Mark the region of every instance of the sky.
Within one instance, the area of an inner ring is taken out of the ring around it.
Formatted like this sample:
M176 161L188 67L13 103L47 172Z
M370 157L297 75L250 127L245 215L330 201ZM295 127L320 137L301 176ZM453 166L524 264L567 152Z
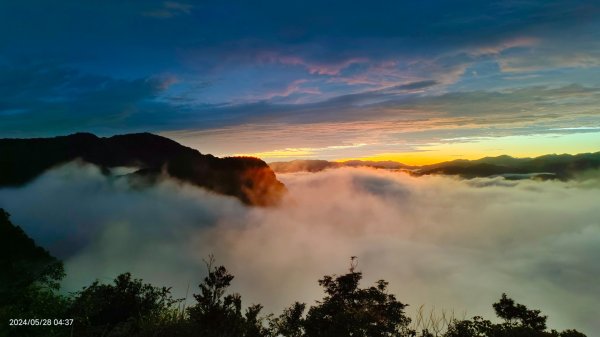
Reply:
M0 1L0 137L42 137L89 131L103 136L146 131L166 136L204 152L219 155L252 155L271 161L305 158L336 160L355 158L394 160L412 164L504 154L523 157L554 153L599 152L600 146L600 4L595 0L421 1L72 1L22 1Z
M301 159L344 160L348 159L391 160L417 165L462 158L470 159L506 154L517 157L600 151L600 2L596 0L417 1L259 0L250 1L0 0L0 138L48 137L87 131L101 136L150 131L216 156L253 155L268 162ZM310 303L322 296L316 280L326 274L345 272L349 256L357 255L367 283L382 277L390 281L390 289L413 308L423 303L492 318L491 305L505 290L518 301L549 314L551 328L579 328L590 335L600 330L595 311L600 298L598 176L568 181L507 181L497 177L466 180L437 176L415 177L379 170L345 168L320 172L277 175L290 191L278 208L248 208L235 200L166 179L143 191L132 189L122 178L105 176L94 167L75 163L47 172L23 188L0 188L0 203L35 240L65 261L68 276L63 286L71 291L98 278L104 282L125 270L156 284L173 286L178 293L203 277L202 258L213 252L236 276L235 290L241 292L247 302L261 302L274 312L298 299Z

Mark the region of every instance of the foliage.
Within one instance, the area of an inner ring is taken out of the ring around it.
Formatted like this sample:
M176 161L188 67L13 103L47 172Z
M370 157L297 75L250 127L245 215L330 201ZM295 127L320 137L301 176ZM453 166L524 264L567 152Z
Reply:
M12 303L17 299L21 298L24 292L29 291L32 286L53 289L55 290L59 288L59 282L64 276L64 271L63 264L58 260L49 254L44 248L37 246L33 240L27 236L21 228L12 224L9 219L9 214L0 208L0 270L3 270L0 274L0 306Z
M198 304L188 309L190 320L195 324L194 328L201 336L227 337L232 336L257 337L266 335L267 331L263 324L263 319L259 317L262 306L258 304L249 306L242 315L242 307L241 296L236 293L226 295L226 291L234 277L227 270L224 266L214 266L215 258L211 255L206 263L208 271L208 274L200 285L200 294L193 294Z
M378 281L375 286L363 289L358 287L363 273L351 271L350 273L340 276L326 276L318 282L325 290L326 296L319 304L310 308L304 323L305 336L309 337L328 336L351 336L370 337L401 336L406 333L410 319L403 314L406 305L396 300L395 296L386 292L388 283L382 280Z
M19 318L23 319L36 318L57 317L65 313L70 301L57 293L60 281L64 276L63 264L42 247L37 246L33 240L27 236L21 228L12 224L8 213L0 209L0 319L0 337L11 336L25 337L30 336L39 336L42 332L44 336L59 336L65 334L66 330L61 327L20 326L8 326L9 319Z
M286 337L299 337L304 336L304 329L305 321L303 316L306 306L304 303L295 302L291 307L285 309L280 316L271 320L270 323L272 333L278 336L280 335Z
M547 316L542 316L540 310L531 310L521 304L516 303L504 293L499 301L492 305L498 317L505 321L499 324L495 324L476 315L472 320L455 321L449 328L448 332L443 336L448 337L583 337L585 335L575 330L566 330L562 332L553 331L546 331L546 322Z
M139 279L133 279L130 273L120 274L114 281L114 284L101 284L97 281L76 294L69 312L75 320L74 329L79 336L114 336L129 335L139 332L142 326L142 322L158 319L178 301L171 297L169 288L164 287L160 288L144 283Z

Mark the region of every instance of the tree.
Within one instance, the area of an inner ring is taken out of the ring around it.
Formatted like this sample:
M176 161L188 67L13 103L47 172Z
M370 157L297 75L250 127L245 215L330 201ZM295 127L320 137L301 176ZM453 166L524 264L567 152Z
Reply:
M324 288L326 295L322 301L309 309L304 325L305 337L336 336L375 337L402 336L407 335L410 319L403 314L406 305L398 301L394 295L386 293L388 282L381 280L377 282L375 286L363 289L359 288L359 283L362 278L362 273L356 272L352 267L350 273L340 276L326 276L318 282Z
M68 331L64 328L54 326L50 327L28 326L11 327L7 325L9 319L18 318L26 319L30 318L53 317L62 316L65 312L69 303L68 299L58 294L60 280L64 277L64 270L62 262L55 258L46 250L38 245L18 226L12 224L8 213L0 208L0 337L9 336L27 337L32 336L58 336L65 335Z
M22 297L24 292L29 291L32 287L56 290L59 288L59 282L64 276L64 270L62 262L50 255L48 251L41 247L36 245L34 241L19 227L12 224L9 219L9 214L0 208L0 271L0 306L9 304L14 302Z
M504 293L499 301L499 302L492 304L497 316L505 320L507 324L528 328L537 331L544 331L546 328L546 324L547 316L540 316L540 310L530 310L525 306L521 304L517 304Z
M516 303L513 299L508 298L506 294L503 294L498 302L493 304L496 315L505 321L499 324L494 324L490 321L477 316L471 320L455 321L449 328L444 336L447 337L585 337L585 335L575 330L566 330L560 333L554 330L550 331L546 331L546 322L547 316L542 316L540 310L530 310L524 305Z
M241 296L236 293L226 295L226 291L234 277L224 266L214 266L215 258L211 255L206 263L208 274L200 285L200 293L193 295L197 302L195 306L189 308L188 313L190 318L195 324L194 330L198 332L200 336L225 337L257 337L268 335L267 329L263 326L263 319L259 317L260 312L262 309L262 305L253 305L247 308L244 314L242 314L242 305Z
M97 281L76 294L70 312L75 321L74 329L78 336L129 336L140 331L144 322L151 321L158 318L172 307L179 300L174 300L170 294L170 288L162 287L155 287L149 284L144 284L141 279L132 278L131 273L125 273L120 275L114 280L114 284L101 284Z
M305 323L303 316L306 306L304 303L295 302L291 307L285 309L283 313L278 317L271 320L270 324L272 331L275 336L294 337L303 337L304 329L303 327Z

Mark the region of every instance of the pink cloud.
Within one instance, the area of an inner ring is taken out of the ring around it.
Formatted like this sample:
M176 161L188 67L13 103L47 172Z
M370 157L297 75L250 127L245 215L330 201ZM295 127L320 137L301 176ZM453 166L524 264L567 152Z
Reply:
M318 87L312 86L304 86L310 81L306 79L299 79L291 82L288 85L281 88L264 92L256 93L248 95L238 100L236 103L240 104L243 103L263 101L272 99L277 98L286 98L291 96L295 94L316 95L321 95L322 93ZM286 101L289 103L294 103L294 104L303 102L301 97L293 101Z
M340 62L331 62L327 63L321 62L313 62L305 59L299 56L291 55L283 55L273 52L263 52L258 55L257 59L262 62L269 63L278 63L286 65L301 66L307 69L310 74L335 76L340 74L341 71L354 64L369 63L369 58L359 57L355 57L344 60Z
M499 54L504 51L508 49L520 47L528 47L537 45L539 41L538 39L529 37L516 37L496 44L483 46L470 51L470 53L477 56L484 55L492 55Z
M367 63L369 60L366 58L362 58L352 58L339 63L322 64L308 64L307 67L311 74L326 75L337 75L343 70L354 64Z
M338 83L343 83L349 85L367 85L376 90L424 80L429 79L421 75L415 74L412 70L398 67L401 65L399 60L392 59L394 60L384 60L380 62L370 64L363 72L349 76L339 76L331 79L327 82Z
M272 91L266 93L259 98L264 99L271 99L277 97L288 97L293 94L308 94L315 95L322 94L318 87L303 87L302 85L309 81L305 79L300 79L292 82L286 87L282 90Z

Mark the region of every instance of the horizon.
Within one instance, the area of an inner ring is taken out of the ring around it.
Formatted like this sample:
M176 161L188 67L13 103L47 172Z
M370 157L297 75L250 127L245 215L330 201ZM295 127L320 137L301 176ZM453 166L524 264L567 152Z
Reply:
M600 152L600 149L582 152L539 152L534 155L524 156L518 156L502 152L498 152L494 155L476 156L464 156L454 155L446 157L441 157L447 159L432 159L435 158L426 155L420 158L416 158L416 162L412 160L403 160L415 155L410 153L403 156L402 154L382 154L375 156L366 157L327 159L308 157L299 157L293 156L289 157L271 157L267 156L260 157L255 154L246 154L220 155L206 152L199 148L187 146L204 154L216 155L218 157L254 157L265 161L267 164L281 162L299 161L322 160L341 163L351 161L394 162L411 166L423 166L461 160L475 161L480 159L501 157L505 156L516 159L533 159L545 156L552 156L569 155L573 156L587 154L594 154ZM97 137L104 137L109 138L115 136L126 136L130 133L121 133L109 135L97 135L93 133L84 131L67 134L52 136L55 137L62 137L88 133ZM47 137L40 137L10 138L4 139L18 139L49 138ZM151 132L136 132L130 134L145 133L154 134ZM275 160L268 160L268 158L272 158ZM161 137L170 138L164 135ZM181 145L188 146L185 144L181 143Z

